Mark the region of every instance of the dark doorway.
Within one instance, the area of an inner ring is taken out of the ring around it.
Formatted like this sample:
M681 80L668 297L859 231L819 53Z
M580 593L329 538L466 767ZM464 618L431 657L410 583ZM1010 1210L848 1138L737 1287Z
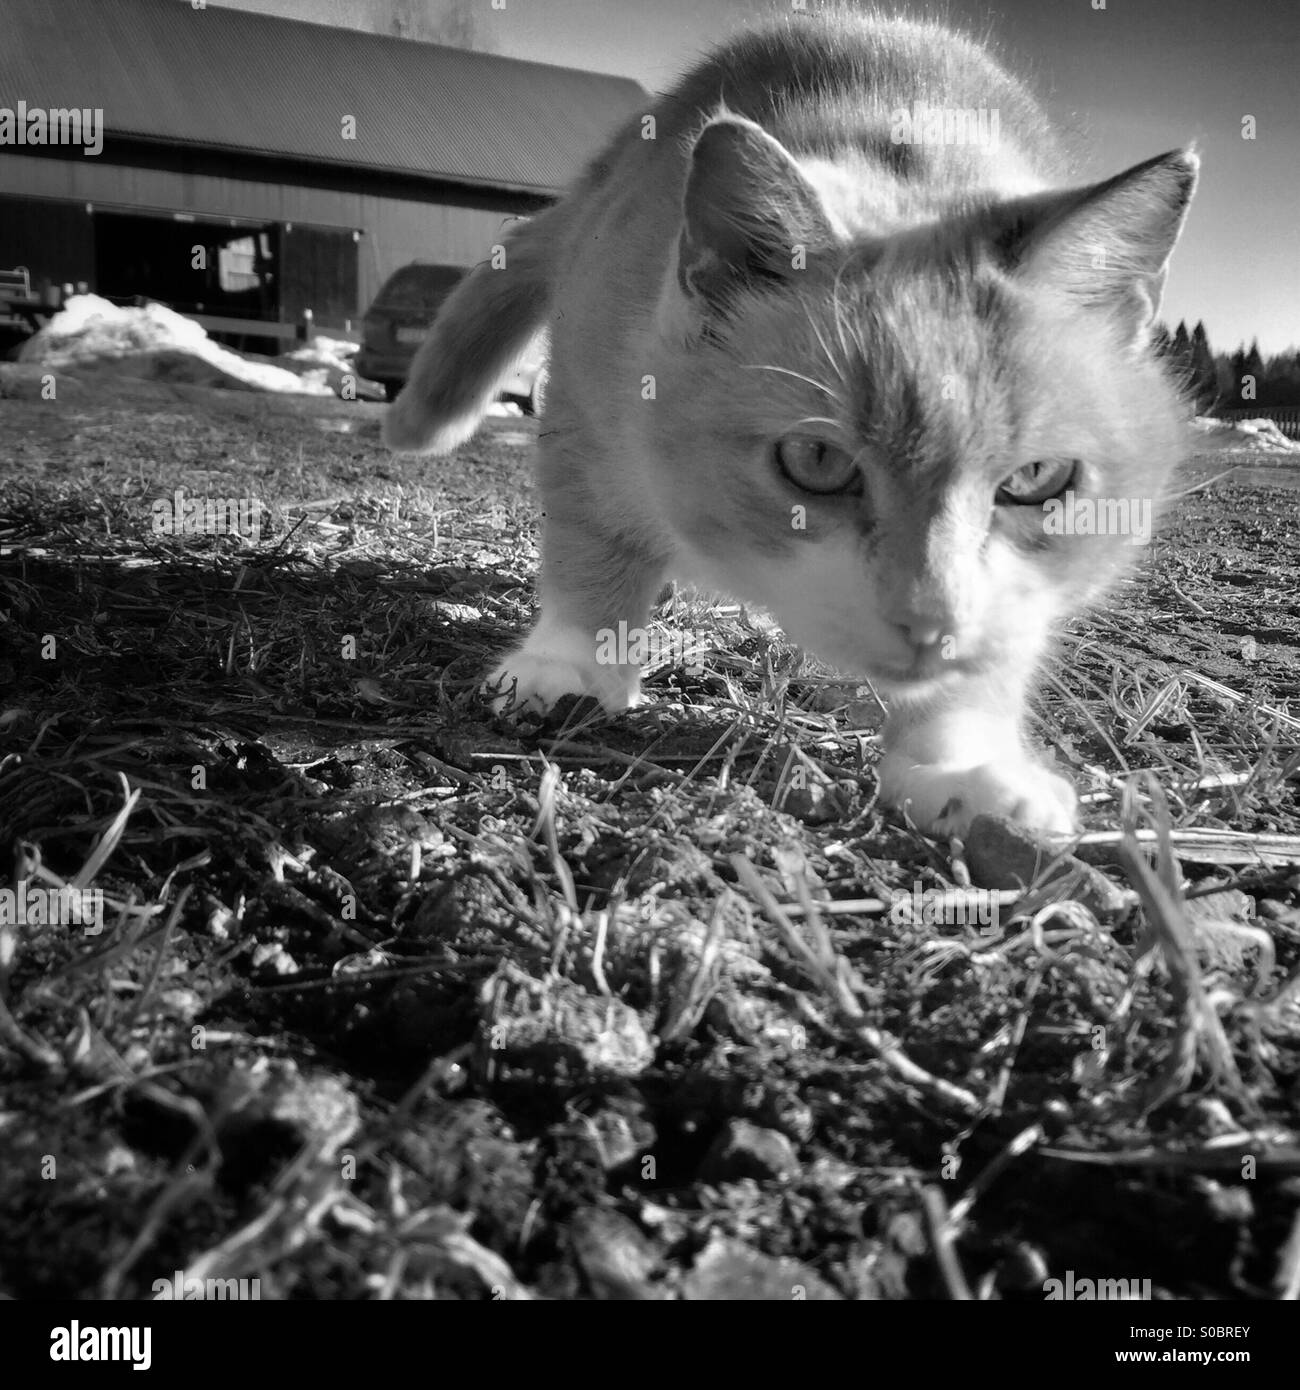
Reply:
M97 210L94 216L96 288L100 295L119 302L147 299L160 301L179 312L275 321L280 318L279 233L275 224L234 226L229 224Z
M29 269L33 290L39 293L45 286L92 281L94 270L92 222L84 203L0 196L0 270L23 266Z
M305 310L311 310L318 325L339 326L358 317L358 236L354 231L292 223L283 228L282 309L286 318L298 322Z

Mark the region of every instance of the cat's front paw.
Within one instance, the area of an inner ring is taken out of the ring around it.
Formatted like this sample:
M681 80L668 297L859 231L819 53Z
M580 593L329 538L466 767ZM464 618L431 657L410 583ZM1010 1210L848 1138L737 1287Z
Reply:
M597 700L606 711L614 714L634 707L641 702L639 670L633 667L599 664L593 657L594 643L580 634L566 634L558 640L541 638L535 632L491 673L482 687L496 713L510 715L524 713L545 714L565 695L588 696Z
M1028 759L983 764L969 769L912 764L887 759L881 775L886 797L917 826L939 836L964 836L975 818L982 814L1006 817L1028 829L1048 834L1069 835L1077 830L1077 796L1070 782Z

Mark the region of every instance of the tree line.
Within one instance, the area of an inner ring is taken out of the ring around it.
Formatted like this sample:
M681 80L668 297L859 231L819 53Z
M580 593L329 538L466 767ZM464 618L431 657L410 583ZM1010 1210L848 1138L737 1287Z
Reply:
M1198 321L1190 332L1182 320L1171 334L1165 324L1158 324L1152 337L1155 349L1200 414L1253 407L1300 406L1300 352L1292 349L1264 358L1256 341L1231 353L1211 351L1203 321Z

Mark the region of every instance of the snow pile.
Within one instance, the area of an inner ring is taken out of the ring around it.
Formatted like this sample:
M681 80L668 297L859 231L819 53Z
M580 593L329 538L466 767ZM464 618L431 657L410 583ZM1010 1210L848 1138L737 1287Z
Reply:
M359 344L351 341L331 338L324 335L316 335L310 346L300 347L283 355L288 359L305 363L330 367L348 365L359 351Z
M282 355L280 360L303 380L317 386L324 386L330 393L342 396L347 389L354 396L364 399L384 400L384 389L377 383L372 383L356 374L355 360L360 344L318 334L310 345L299 347Z
M1300 453L1300 441L1294 441L1285 436L1274 421L1265 417L1247 419L1229 420L1208 416L1198 416L1192 426L1220 451L1252 453Z
M85 366L117 370L132 376L161 377L168 380L276 392L322 395L335 394L322 379L249 358L214 343L199 324L156 302L138 308L117 306L98 296L88 294L69 297L62 310L21 347L18 361L58 368Z

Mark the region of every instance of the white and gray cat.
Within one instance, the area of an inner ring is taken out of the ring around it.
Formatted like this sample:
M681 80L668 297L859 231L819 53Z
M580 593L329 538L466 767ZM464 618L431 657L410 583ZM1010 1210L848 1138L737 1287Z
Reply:
M516 229L495 264L482 263L445 303L384 426L394 449L446 453L472 435L503 377L540 329L550 329L550 362L538 468L543 512L540 620L491 677L498 699L545 709L566 693L593 694L612 712L637 702L640 670L599 660L597 633L644 627L662 583L671 575L767 607L794 640L842 671L870 678L890 699L881 772L884 795L925 829L960 834L978 812L1005 814L1048 833L1075 826L1075 791L1030 754L1023 731L1026 690L1056 621L1098 596L1138 553L1122 528L1047 525L1066 503L1121 516L1117 502L1157 503L1184 448L1184 408L1147 342L1167 266L1195 185L1198 159L1188 150L1160 155L1099 184L1078 186L1045 113L978 43L931 23L843 16L772 24L724 46L619 133L558 205Z

